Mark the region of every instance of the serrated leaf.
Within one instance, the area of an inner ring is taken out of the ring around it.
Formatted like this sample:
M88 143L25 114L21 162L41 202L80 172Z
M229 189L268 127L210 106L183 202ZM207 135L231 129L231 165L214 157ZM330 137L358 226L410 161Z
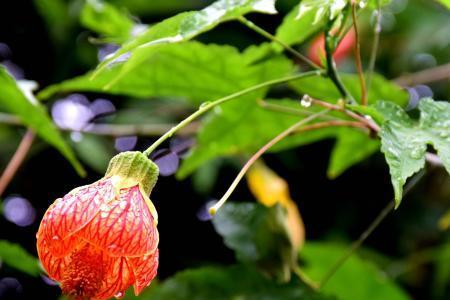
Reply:
M142 97L165 96L186 98L197 105L205 101L214 100L260 82L259 78L268 70L263 70L257 65L252 65L245 60L243 55L231 46L207 45L196 42L185 42L187 43L167 45L159 51L155 51L154 55L149 57L129 74L119 80L109 89L108 93ZM87 91L102 92L105 86L115 78L120 70L120 66L114 66L99 75L94 80L90 80L90 74L66 81L43 90L38 96L42 98L47 98L56 93L60 92ZM286 62L281 62L284 67Z
M379 140L370 138L368 134L354 129L346 128L340 128L337 137L337 141L333 148L327 173L330 178L335 178L337 177L350 167L367 158L379 149L380 145Z
M335 102L342 97L337 89L330 79L323 77L319 77L317 78L304 78L290 82L290 86L299 93L306 94L310 96L324 101ZM409 99L409 97L406 91L402 90L401 87L389 81L380 75L375 73L372 78L371 88L370 89L367 96L369 104L374 104L376 101L381 100L391 101L403 107L407 106ZM360 82L356 74L341 74L342 81L351 95L358 101L361 97Z
M32 129L44 140L54 147L70 161L75 169L80 175L84 175L85 172L81 165L76 158L71 148L66 143L43 107L38 103L32 103L22 91L15 80L11 77L4 67L0 66L0 105L9 112L17 116L24 124Z
M312 290L297 280L293 280L288 283L280 284L264 276L251 267L240 265L226 267L205 267L183 271L178 273L174 276L152 288L138 299L159 300L228 300L232 299L247 300L259 300L263 299L278 300L317 300L334 299L322 295L318 292Z
M38 259L34 257L25 250L18 244L12 243L8 241L4 240L0 240L0 262L29 275L34 276L38 276L41 272L38 261Z
M276 38L289 45L300 44L312 35L319 31L323 27L326 22L325 18L317 22L313 23L317 12L318 8L311 9L304 12L301 18L297 18L298 11L299 9L299 5L297 5L287 14L283 20L282 24L277 28L276 33ZM274 43L273 46L279 51L283 48L278 44Z
M262 107L253 99L248 99L244 101L235 101L222 105L220 109L213 112L202 126L197 136L197 143L183 162L177 174L178 178L184 178L194 170L205 162L218 156L247 155L255 152L277 135L292 125L300 120L302 116L269 110ZM309 143L334 136L335 128L325 128L290 136L284 139L268 151L274 152ZM274 103L285 106L289 108L300 108L298 101L285 99ZM272 72L276 69L272 68Z
M438 102L428 98L421 100L419 104L420 116L419 122L411 119L402 108L392 103L380 101L375 107L383 114L387 121L383 125L379 134L381 138L382 144L381 150L384 154L390 170L391 180L394 187L396 206L400 204L403 192L403 186L408 178L424 167L427 145L432 145L436 150L446 169L450 174L450 104L447 102Z
M337 270L321 290L324 294L336 296L339 300L352 300L356 299L373 300L407 300L411 298L408 295L381 271L377 269L376 265L368 261L361 258L354 254L346 260L342 266ZM330 269L347 251L347 247L332 243L308 242L300 254L300 256L305 263L303 270L313 281L320 281ZM349 288L349 283L354 283Z
M222 22L230 21L248 13L253 12L267 13L271 14L276 13L274 4L275 0L219 0L200 11L184 12L163 21L151 27L146 31L125 44L110 58L101 63L97 69L95 74L101 73L109 65L125 54L131 54L130 58L124 63L121 63L122 69L118 76L123 77L133 69L139 66L142 61L153 54L152 48L161 46L165 44L176 43L189 40L198 35L213 28Z
M271 207L266 207L256 203L228 203L216 213L213 219L213 223L216 231L222 236L226 245L231 249L235 251L236 258L241 262L254 264L266 273L284 281L289 280L291 269L295 266L297 249L293 247L287 226L287 216L286 211L282 206L278 204Z
M135 24L129 16L112 5L100 0L87 0L81 12L80 20L82 25L118 43L121 43L129 39L132 33L132 30Z

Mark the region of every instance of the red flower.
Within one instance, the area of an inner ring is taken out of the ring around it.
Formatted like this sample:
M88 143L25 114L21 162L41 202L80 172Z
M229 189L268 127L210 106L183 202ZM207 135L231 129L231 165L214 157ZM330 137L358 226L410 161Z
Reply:
M114 297L121 297L132 284L136 295L151 283L157 272L159 235L157 229L157 213L148 195L156 182L158 167L139 152L125 152L112 159L105 177L92 184L75 189L65 196L56 200L49 208L43 218L37 236L37 247L40 260L49 277L59 282L64 293L76 299L108 299Z
M351 53L355 43L355 33L352 28L344 37L339 44L334 52L333 57L336 63L340 62L344 59ZM308 52L308 57L315 63L321 65L321 60L325 58L324 40L325 40L324 36L325 35L321 34L313 40Z

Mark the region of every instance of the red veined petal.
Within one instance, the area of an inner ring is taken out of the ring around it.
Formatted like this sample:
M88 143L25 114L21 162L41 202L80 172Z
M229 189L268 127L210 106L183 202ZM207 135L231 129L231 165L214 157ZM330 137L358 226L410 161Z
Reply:
M57 199L50 207L45 214L40 226L38 237L46 239L49 247L51 248L52 254L59 257L67 254L71 249L71 241L67 237L84 227L97 214L100 209L101 205L115 197L114 187L109 180L103 180L96 183L83 187L68 194L62 198Z
M104 276L101 287L97 294L96 293L95 299L101 300L105 299L109 299L115 296L121 297L124 293L133 283L135 279L134 275L129 266L126 258L122 257L113 257L109 256L105 251L104 254Z
M50 250L47 243L46 239L38 239L37 245L38 255L43 267L46 271L50 278L56 281L61 281L63 277L63 272L67 267L70 261L70 256L63 256L59 258L55 257Z
M159 237L153 218L147 205L140 191L139 186L121 189L120 196L107 204L102 205L98 214L94 217L90 223L76 234L89 242L105 250L113 256L140 256L154 252L158 245Z
M157 248L154 253L149 255L145 255L141 257L137 257L129 258L128 259L129 264L134 274L135 278L135 282L133 286L136 297L141 293L143 289L150 285L151 281L156 277L157 272L159 260L159 251Z

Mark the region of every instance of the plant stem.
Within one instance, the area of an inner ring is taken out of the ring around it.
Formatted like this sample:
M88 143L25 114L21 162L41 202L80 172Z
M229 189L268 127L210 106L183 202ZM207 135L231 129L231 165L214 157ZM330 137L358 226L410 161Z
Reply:
M376 15L374 31L374 35L371 52L368 69L367 72L367 90L370 90L373 73L374 72L377 55L379 44L381 29L381 9L380 0L376 0L376 5L377 7L375 11Z
M319 289L323 288L326 283L328 282L341 266L345 263L348 258L352 256L355 252L379 225L389 214L395 207L395 202L393 198L388 204L370 224L367 229L363 232L357 240L353 242L351 246L347 250L336 262L329 270L322 279L319 284ZM423 169L422 171L413 177L408 183L405 187L403 194L405 197L426 173Z
M325 31L325 47L327 66L327 74L334 84L343 98L348 100L353 103L355 102L351 95L348 92L345 87L342 83L338 75L333 57L334 45L334 38L330 35L330 25Z
M299 133L307 131L313 130L330 127L350 127L364 129L370 129L367 124L359 122L354 121L334 120L329 120L331 121L326 121L309 125L301 127L294 131L294 133Z
M299 59L307 64L314 69L322 69L321 67L316 64L308 58L290 46L262 28L258 26L249 20L242 16L238 18L240 22L252 30L272 41L281 45L284 49L292 54Z
M246 163L236 177L226 192L218 202L213 206L209 210L210 214L214 215L227 200L235 189L239 183L241 179L245 176L245 174L255 161L263 154L274 145L298 129L305 124L315 119L324 115L330 111L328 108L305 118L296 123L275 137L266 144L255 153Z
M443 65L421 71L414 73L404 75L395 79L393 81L402 86L411 86L419 84L424 84L436 81L444 80L450 78L450 63L448 63Z
M283 105L268 102L262 99L259 99L256 103L264 109L276 112L298 116L308 116L313 114L316 112L306 109L290 107ZM337 118L332 116L325 115L321 117L322 119L333 120L341 120Z
M357 22L356 9L356 5L355 1L352 1L351 8L352 13L353 25L355 33L355 58L360 82L361 90L361 103L363 106L367 105L367 98L366 85L364 77L362 64L361 57L360 45L359 36L359 32Z
M148 156L160 145L166 140L172 136L177 131L184 127L195 119L211 109L215 107L228 101L257 90L277 84L288 82L293 80L311 76L317 76L323 73L320 71L309 71L311 72L306 72L292 75L285 77L267 81L250 87L237 92L226 96L211 102L206 102L199 107L199 109L172 128L163 135L157 140L146 150L143 153Z
M6 189L9 184L20 166L25 158L34 140L35 136L34 132L32 130L28 129L22 139L18 147L3 173L0 178L0 197Z

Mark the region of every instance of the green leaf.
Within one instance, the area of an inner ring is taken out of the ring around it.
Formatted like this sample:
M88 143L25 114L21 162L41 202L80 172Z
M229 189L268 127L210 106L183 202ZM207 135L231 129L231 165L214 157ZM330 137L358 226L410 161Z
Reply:
M353 255L349 258L344 263L329 280L325 286L321 289L324 294L333 295L342 300L353 300L357 299L372 300L406 300L411 298L382 272L376 268L375 264ZM308 242L301 251L300 256L305 263L303 270L313 281L319 282L336 262L346 253L347 247L331 243Z
M82 25L118 43L121 43L129 39L132 33L132 30L135 25L129 16L115 7L107 3L100 0L87 0L82 10L80 18Z
M303 78L290 83L291 87L298 92L324 101L335 102L342 97L335 86L330 79L323 77L318 78ZM403 107L407 106L409 97L406 91L402 90L401 87L389 81L380 75L375 73L372 78L371 87L367 95L369 104L373 104L380 100L391 101ZM341 78L345 86L355 99L360 99L361 95L360 84L357 74L341 74Z
M436 0L448 9L450 9L450 0Z
M252 65L244 60L244 55L240 54L235 48L229 46L207 45L196 42L187 42L185 43L168 45L155 52L153 56L149 57L130 73L116 82L107 92L114 94L122 94L141 98L160 96L187 98L197 105L205 101L214 100L260 82L259 78L268 70L262 68L258 65ZM114 66L103 72L92 81L89 74L48 87L37 96L41 98L47 98L58 92L85 91L104 92L104 87L117 77L121 66ZM282 66L285 70L286 62L281 61Z
M446 169L450 174L450 104L447 102L439 102L429 99L422 99L419 104L420 116L419 122L411 119L402 108L392 103L381 101L377 103L376 107L384 116L386 120L381 129L380 134L382 145L381 149L384 154L390 170L391 180L394 187L396 206L400 204L403 192L403 186L408 178L424 167L427 145L432 145L436 150Z
M282 24L277 28L276 33L276 37L280 40L289 45L300 44L317 32L325 25L326 21L325 19L321 19L320 21L313 23L318 10L318 8L314 8L304 12L301 18L296 18L299 10L299 5L297 5L287 14L283 20ZM273 43L275 48L280 51L283 48L278 44Z
M267 278L252 268L241 265L227 267L206 267L179 272L175 276L156 286L139 299L158 300L228 300L232 299L239 300L259 300L263 299L272 300L314 300L333 299L322 295L312 290L297 280L293 280L289 283L279 284Z
M118 76L123 77L135 68L139 66L146 57L154 55L152 48L159 48L161 45L180 42L189 40L198 35L213 28L223 22L232 20L251 12L269 13L270 14L276 13L274 4L275 0L219 0L200 11L184 12L163 21L151 27L146 31L125 44L110 58L101 63L97 69L95 74L101 73L109 65L115 62L125 54L131 54L131 56L126 62L122 64L123 68Z
M8 241L4 240L0 240L0 262L4 263L11 267L29 275L34 276L38 276L41 272L38 260L26 251L18 244L12 243Z
M289 281L291 269L295 266L296 254L290 239L287 226L286 213L285 209L280 205L276 205L271 207L267 207L257 203L228 203L221 208L213 218L213 222L215 229L223 238L226 245L235 251L236 257L240 262L254 264L265 272L284 281Z
M370 138L366 133L354 129L346 128L340 128L337 137L337 141L333 148L327 173L330 178L335 178L341 174L350 167L367 158L379 149L380 145L379 140Z
M43 19L47 28L53 39L53 41L60 43L64 42L67 38L68 34L71 30L76 20L69 12L69 8L65 0L33 0L34 4L37 10Z
M211 159L222 156L241 155L247 155L255 152L277 135L303 118L297 114L289 114L282 112L270 110L262 107L253 99L248 99L245 101L232 101L222 106L218 109L208 116L207 122L203 124L197 136L197 143L183 162L177 174L178 178L184 178L202 164ZM268 151L275 152L327 138L335 136L335 128L325 128L292 135L284 139ZM282 105L295 110L302 110L299 101L285 99L280 101L273 101L274 104ZM314 112L316 108L308 110ZM273 67L271 71L276 71Z
M298 10L297 18L300 19L306 15L312 10L315 10L313 25L317 23L329 20L335 19L342 11L346 7L350 0L301 0Z
M58 150L70 161L78 173L83 176L85 172L73 153L72 149L65 142L57 128L54 125L44 109L36 100L29 90L25 95L16 82L9 74L4 67L0 67L0 105L9 112L17 116L27 126L31 128L43 139Z

